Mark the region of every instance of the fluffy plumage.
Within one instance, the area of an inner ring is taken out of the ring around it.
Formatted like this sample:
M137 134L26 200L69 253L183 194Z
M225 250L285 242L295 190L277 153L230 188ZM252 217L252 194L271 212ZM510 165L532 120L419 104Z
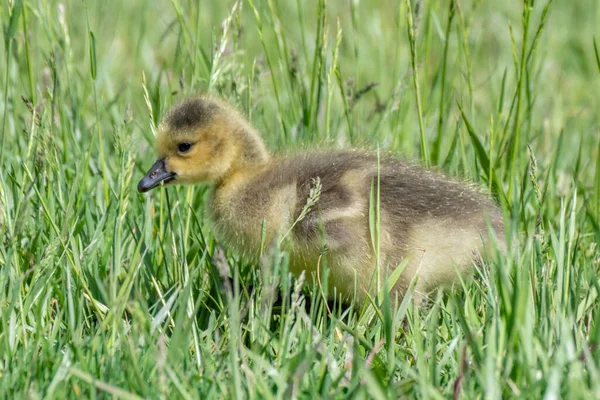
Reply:
M169 183L211 183L214 187L209 212L217 238L246 257L256 257L260 249L262 227L265 220L267 241L275 241L287 234L290 243L291 269L297 274L306 269L308 277L314 276L325 258L331 271L330 284L345 300L364 299L367 293L376 294L375 278L378 274L384 279L406 259L406 266L391 293L401 297L415 275L419 275L414 292L423 297L438 287L452 283L460 273L469 273L477 254L481 254L488 241L489 228L495 232L502 246L503 226L500 211L488 198L470 185L387 155L378 159L376 154L360 150L317 150L271 158L255 130L231 107L214 98L196 98L177 106L167 115L159 128L157 147L160 160L164 166L163 176L168 176ZM379 261L376 256L368 214L374 211L370 200L377 197L378 189L380 201ZM140 183L140 191L148 190L157 185L148 174ZM315 202L307 208L309 197Z

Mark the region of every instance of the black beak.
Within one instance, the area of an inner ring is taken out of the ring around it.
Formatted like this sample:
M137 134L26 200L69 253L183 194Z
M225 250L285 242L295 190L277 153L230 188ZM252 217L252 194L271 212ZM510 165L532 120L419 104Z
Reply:
M168 182L174 179L176 174L171 172L167 172L165 168L165 158L157 160L154 164L138 184L138 191L141 193L146 192L157 186L162 182Z

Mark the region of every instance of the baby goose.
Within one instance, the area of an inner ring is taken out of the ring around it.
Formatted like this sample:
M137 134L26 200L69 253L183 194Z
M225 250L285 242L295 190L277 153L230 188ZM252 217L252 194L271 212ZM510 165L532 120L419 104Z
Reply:
M415 296L421 299L436 288L454 282L459 273L469 273L476 257L489 245L489 226L503 243L503 222L498 208L485 196L466 184L388 156L381 157L363 150L315 150L287 156L271 157L259 135L233 108L215 98L201 97L186 101L169 112L160 124L157 135L158 159L139 183L138 191L145 192L161 184L208 183L214 186L209 211L216 237L226 245L248 257L258 257L265 224L267 243L285 237L290 240L291 271L298 275L305 269L307 277L317 276L324 257L331 272L329 293L340 293L344 300L362 300L377 293L375 276L385 279L406 259L404 269L391 291L393 297L401 298L416 275ZM380 201L379 212L380 222L379 239L374 241L370 220L372 198L376 198L378 184ZM375 249L374 242L379 242L379 253Z

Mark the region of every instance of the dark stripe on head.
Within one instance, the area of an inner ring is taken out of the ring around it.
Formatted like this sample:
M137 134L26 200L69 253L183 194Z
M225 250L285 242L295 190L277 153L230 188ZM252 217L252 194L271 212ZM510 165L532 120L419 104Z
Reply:
M168 114L165 120L166 124L173 130L182 130L194 128L204 124L208 122L214 114L218 106L212 100L196 98L188 100L172 109Z

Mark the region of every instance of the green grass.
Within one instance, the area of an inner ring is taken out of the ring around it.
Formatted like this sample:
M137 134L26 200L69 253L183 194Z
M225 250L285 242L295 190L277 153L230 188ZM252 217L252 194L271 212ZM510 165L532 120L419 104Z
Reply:
M600 294L598 241L600 237L600 61L598 54L600 7L597 1L519 1L328 1L257 0L240 3L178 0L85 1L7 0L0 7L3 41L0 65L0 398L314 398L501 398L596 398L600 396ZM261 132L272 150L320 144L364 145L427 162L453 175L464 176L487 188L504 208L511 245L510 253L464 282L462 290L438 295L430 308L422 311L407 301L395 311L383 295L377 307L327 310L317 287L302 291L300 282L288 278L286 249L266 249L261 265L252 265L220 249L202 212L209 192L204 186L161 189L142 196L135 191L136 182L153 161L153 130L164 110L186 96L207 90L235 103ZM272 304L277 287L287 294L280 308Z

